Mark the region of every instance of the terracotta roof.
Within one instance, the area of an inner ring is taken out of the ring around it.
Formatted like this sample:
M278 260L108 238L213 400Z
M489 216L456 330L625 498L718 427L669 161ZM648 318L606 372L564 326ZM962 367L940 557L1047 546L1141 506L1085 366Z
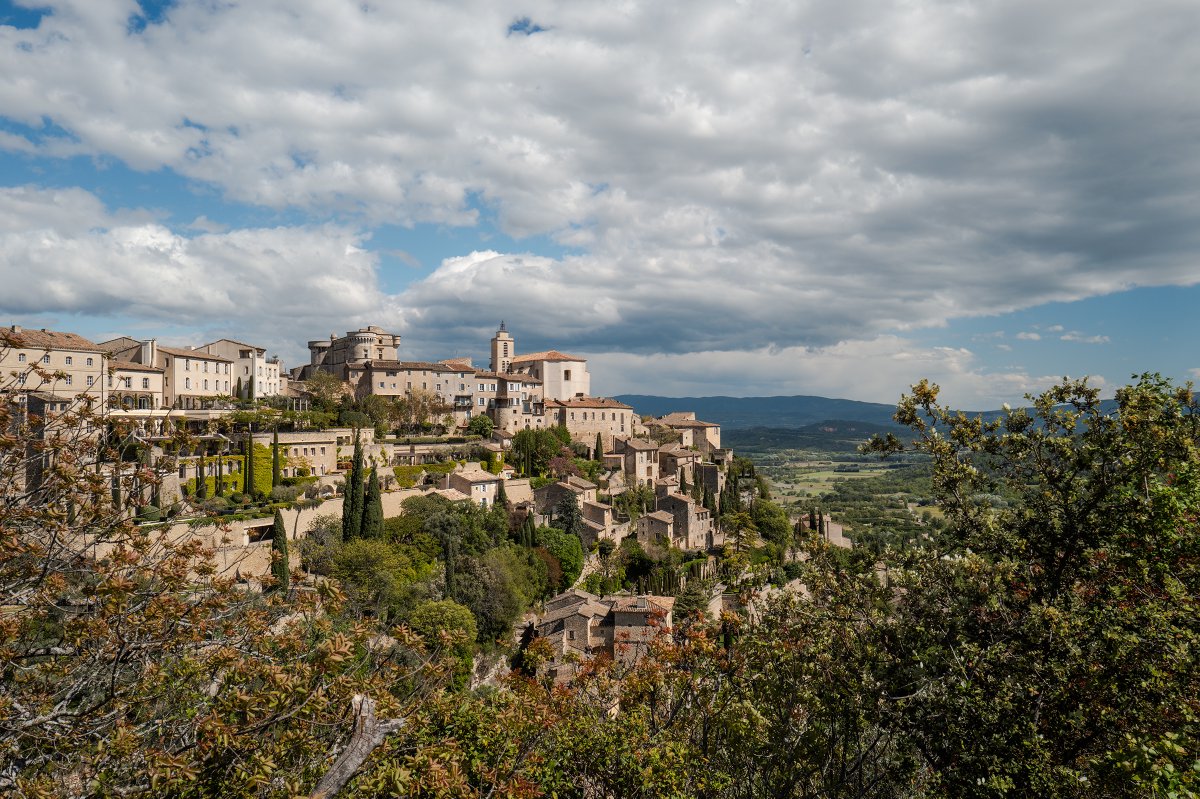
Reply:
M675 597L651 595L640 595L636 596L623 596L611 598L612 609L622 612L641 611L669 611L673 609L675 602Z
M172 355L176 357L193 358L200 360L205 360L232 363L231 360L218 355L214 355L199 349L184 349L157 345L156 349L158 352Z
M519 373L501 373L482 370L476 370L474 374L476 378L489 379L502 379L511 382L523 382L533 384L542 384L542 379L533 376Z
M666 522L674 522L674 516L670 513L665 511L657 510L644 515L647 517Z
M111 362L111 366L114 370L123 371L134 371L145 372L164 373L163 369L150 365L146 365L125 361L114 361Z
M657 451L658 447L656 444L640 439L633 438L623 441L625 448L629 449L647 451L652 450Z
M661 420L653 420L649 424L662 424L674 428L704 428L719 427L719 424L696 420L669 420L663 419Z
M470 358L453 358L451 359L443 359L440 363L462 370L469 370L473 369Z
M450 501L459 501L470 500L469 496L455 489L436 489L429 493L437 494Z
M423 362L410 362L390 360L373 360L365 362L364 367L369 370L417 371L426 371L442 373L463 371L443 363Z
M97 344L76 334L52 331L43 329L33 330L14 326L10 328L0 328L3 334L11 338L20 339L14 343L16 347L32 349L84 351L102 353L107 352Z
M567 354L554 350L539 352L516 356L510 360L511 364L541 361L564 362L569 361L586 362L586 358Z
M573 476L568 476L566 480L562 481L570 485L586 490L596 489L597 485L583 478L572 475Z
M466 480L472 483L497 482L502 481L504 478L478 468L474 469L465 469L451 473L452 475Z
M199 349L203 349L221 342L227 342L242 347L253 349L257 351L262 351L265 355L266 348L237 340L226 338L222 338L201 346Z
M627 410L632 411L632 407L611 398L599 397L572 397L565 400L552 399L547 401L547 406L553 406L565 408L590 408Z

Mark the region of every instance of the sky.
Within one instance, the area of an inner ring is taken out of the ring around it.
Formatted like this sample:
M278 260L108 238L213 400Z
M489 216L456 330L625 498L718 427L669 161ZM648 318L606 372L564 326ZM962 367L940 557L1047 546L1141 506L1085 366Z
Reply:
M184 346L227 336L265 346L291 366L307 361L306 341L372 324L401 334L404 360L469 356L486 367L489 340L502 319L522 352L553 348L588 357L594 394L739 395L811 394L891 403L921 377L939 383L952 406L981 409L1015 401L1066 376L1086 376L1107 393L1147 370L1183 380L1200 376L1200 122L1200 7L1192 0L1014 0L581 2L301 0L0 0L0 323L76 332L98 341L124 334Z

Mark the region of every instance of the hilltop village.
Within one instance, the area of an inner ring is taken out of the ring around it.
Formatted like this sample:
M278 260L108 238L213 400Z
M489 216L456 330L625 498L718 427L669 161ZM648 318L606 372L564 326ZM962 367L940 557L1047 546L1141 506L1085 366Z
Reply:
M115 504L138 523L162 526L174 539L199 538L208 547L215 572L255 586L293 578L302 582L332 569L318 548L336 519L346 538L356 537L366 505L374 507L376 529L363 537L385 537L384 524L448 506L465 506L490 523L494 542L512 539L543 558L543 588L525 590L519 604L527 607L548 590L541 617L525 616L524 643L536 636L552 642L558 678L571 675L574 663L601 652L620 660L642 649L656 630L670 626L676 598L694 577L715 578L731 547L742 550L744 530L721 527L717 513L742 505L740 478L754 471L721 444L721 428L686 411L641 418L629 405L593 393L586 357L551 350L523 354L502 322L490 342L490 359L485 369L462 357L432 362L399 360L400 336L372 326L308 342L310 363L287 370L262 347L226 338L186 349L125 337L95 343L71 332L1 328L0 365L44 437L61 436L81 403L89 408L88 437L104 436L125 454L103 464ZM453 586L456 544L446 535L434 559L447 571L429 597L458 597ZM730 601L720 580L709 579L690 605L716 612ZM24 479L30 491L54 465L53 448L30 459ZM478 636L513 634L509 620Z

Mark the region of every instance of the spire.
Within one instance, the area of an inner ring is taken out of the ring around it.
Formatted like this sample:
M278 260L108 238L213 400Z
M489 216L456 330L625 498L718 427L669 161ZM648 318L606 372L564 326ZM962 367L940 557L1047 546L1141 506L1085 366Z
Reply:
M504 320L502 320L499 327L499 331L506 331L506 328Z

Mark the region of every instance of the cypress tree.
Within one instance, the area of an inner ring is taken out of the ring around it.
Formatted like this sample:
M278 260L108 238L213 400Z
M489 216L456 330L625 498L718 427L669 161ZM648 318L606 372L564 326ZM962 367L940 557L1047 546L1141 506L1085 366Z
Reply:
M344 495L343 516L343 541L348 542L358 537L361 532L364 500L363 469L363 453L359 433L356 428L355 433L354 453L351 468L346 480Z
M276 425L274 430L272 446L272 488L278 487L282 484L281 465L278 430L278 425Z
M253 498L256 492L256 488L254 476L254 453L253 430L251 424L246 441L245 470L243 478L243 486L245 494Z
M223 481L223 458L221 454L218 454L216 461L216 467L215 488L214 495L219 497L223 495L224 488Z
M361 537L368 539L376 539L382 537L382 530L383 514L380 484L376 469L372 469L366 489L362 519Z
M504 480L499 483L496 498L496 504L506 509L508 506L508 499L506 493Z
M601 462L603 459L604 451L602 435L598 432L596 436L594 459Z
M242 382L241 377L238 377L236 381L234 392L234 396L241 400L245 399L243 392L243 386Z
M288 547L286 531L280 510L276 509L274 516L272 547L272 562L271 571L276 582L275 589L287 593L290 583L290 569Z
M811 532L816 532L818 527L816 512L815 507L810 507L808 517L808 527Z
M690 493L690 488L687 480L685 468L680 467L679 472L679 492L685 496Z
M205 462L203 449L201 450L197 464L196 471L196 480L195 499L202 501L206 499L208 495L207 488Z

